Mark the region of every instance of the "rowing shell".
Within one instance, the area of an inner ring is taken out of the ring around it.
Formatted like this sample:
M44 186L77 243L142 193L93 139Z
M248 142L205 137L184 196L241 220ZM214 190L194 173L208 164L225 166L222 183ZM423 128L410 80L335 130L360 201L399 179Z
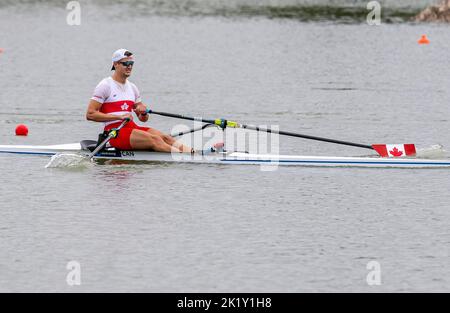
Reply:
M143 151L122 151L113 149L105 149L93 158L98 159L134 161L165 162L211 163L220 164L234 164L279 165L284 166L288 165L305 166L336 167L379 167L412 168L441 168L450 167L450 159L443 159L439 160L429 159L397 158L363 157L349 157L315 156L277 155L261 154L253 154L237 152L215 153L204 155L177 154ZM82 149L82 145L79 143L43 146L21 145L0 145L0 153L6 153L30 155L42 155L50 156L59 153L76 153L88 155L91 151Z

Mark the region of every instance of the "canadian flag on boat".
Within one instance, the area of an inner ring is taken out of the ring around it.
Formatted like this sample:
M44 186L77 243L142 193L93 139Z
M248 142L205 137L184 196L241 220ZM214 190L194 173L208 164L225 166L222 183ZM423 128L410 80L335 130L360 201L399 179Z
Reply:
M371 146L378 152L380 156L385 157L395 157L412 156L416 154L415 144L375 144Z

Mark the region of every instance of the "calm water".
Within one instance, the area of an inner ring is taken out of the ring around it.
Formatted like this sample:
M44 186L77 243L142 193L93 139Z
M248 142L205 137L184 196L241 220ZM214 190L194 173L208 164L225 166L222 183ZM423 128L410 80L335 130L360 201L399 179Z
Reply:
M264 173L257 167L171 164L97 165L79 170L45 169L48 158L0 155L1 196L0 243L0 291L149 291L182 292L419 291L450 291L449 170L345 169L292 167ZM365 24L307 23L292 19L207 16L159 16L120 5L84 8L81 26L67 26L65 6L26 5L0 7L0 87L0 144L56 144L94 138L102 126L84 120L87 102L95 85L109 74L110 54L122 46L134 52L137 59L132 79L141 90L145 102L155 110L207 117L226 117L249 123L279 125L281 129L363 143L412 142L422 148L439 143L449 148L450 67L448 61L450 27L442 25L385 24L375 28ZM294 154L354 156L368 154L365 150L291 138L281 138L281 153ZM81 286L66 285L67 264L72 259L81 263ZM366 282L368 261L380 262L382 285L370 287ZM168 132L181 121L154 116L149 125ZM31 134L25 138L12 136L17 123L27 123ZM426 33L432 44L420 47L415 41Z

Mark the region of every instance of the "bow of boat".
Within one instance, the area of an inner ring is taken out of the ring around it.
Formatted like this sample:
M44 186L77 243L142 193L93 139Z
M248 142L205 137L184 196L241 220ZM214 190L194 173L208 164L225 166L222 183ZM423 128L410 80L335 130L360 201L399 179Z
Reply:
M26 154L52 155L59 153L65 153L63 152L72 153L81 152L81 147L80 143L70 143L72 144L48 145L0 145L0 153Z

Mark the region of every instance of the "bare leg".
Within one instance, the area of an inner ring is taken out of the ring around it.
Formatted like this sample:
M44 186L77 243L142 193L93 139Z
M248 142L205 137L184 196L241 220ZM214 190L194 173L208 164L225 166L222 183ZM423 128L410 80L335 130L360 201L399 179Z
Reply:
M188 152L188 153L192 152L192 148L185 145L175 140L172 136L164 134L161 132L155 129L149 129L151 130L146 131L152 135L159 136L163 141L169 145L174 147L180 151L183 152Z
M131 147L135 150L152 150L160 152L181 152L181 150L176 147L169 144L164 141L162 137L151 133L140 130L134 129L131 134L130 139L130 143Z

